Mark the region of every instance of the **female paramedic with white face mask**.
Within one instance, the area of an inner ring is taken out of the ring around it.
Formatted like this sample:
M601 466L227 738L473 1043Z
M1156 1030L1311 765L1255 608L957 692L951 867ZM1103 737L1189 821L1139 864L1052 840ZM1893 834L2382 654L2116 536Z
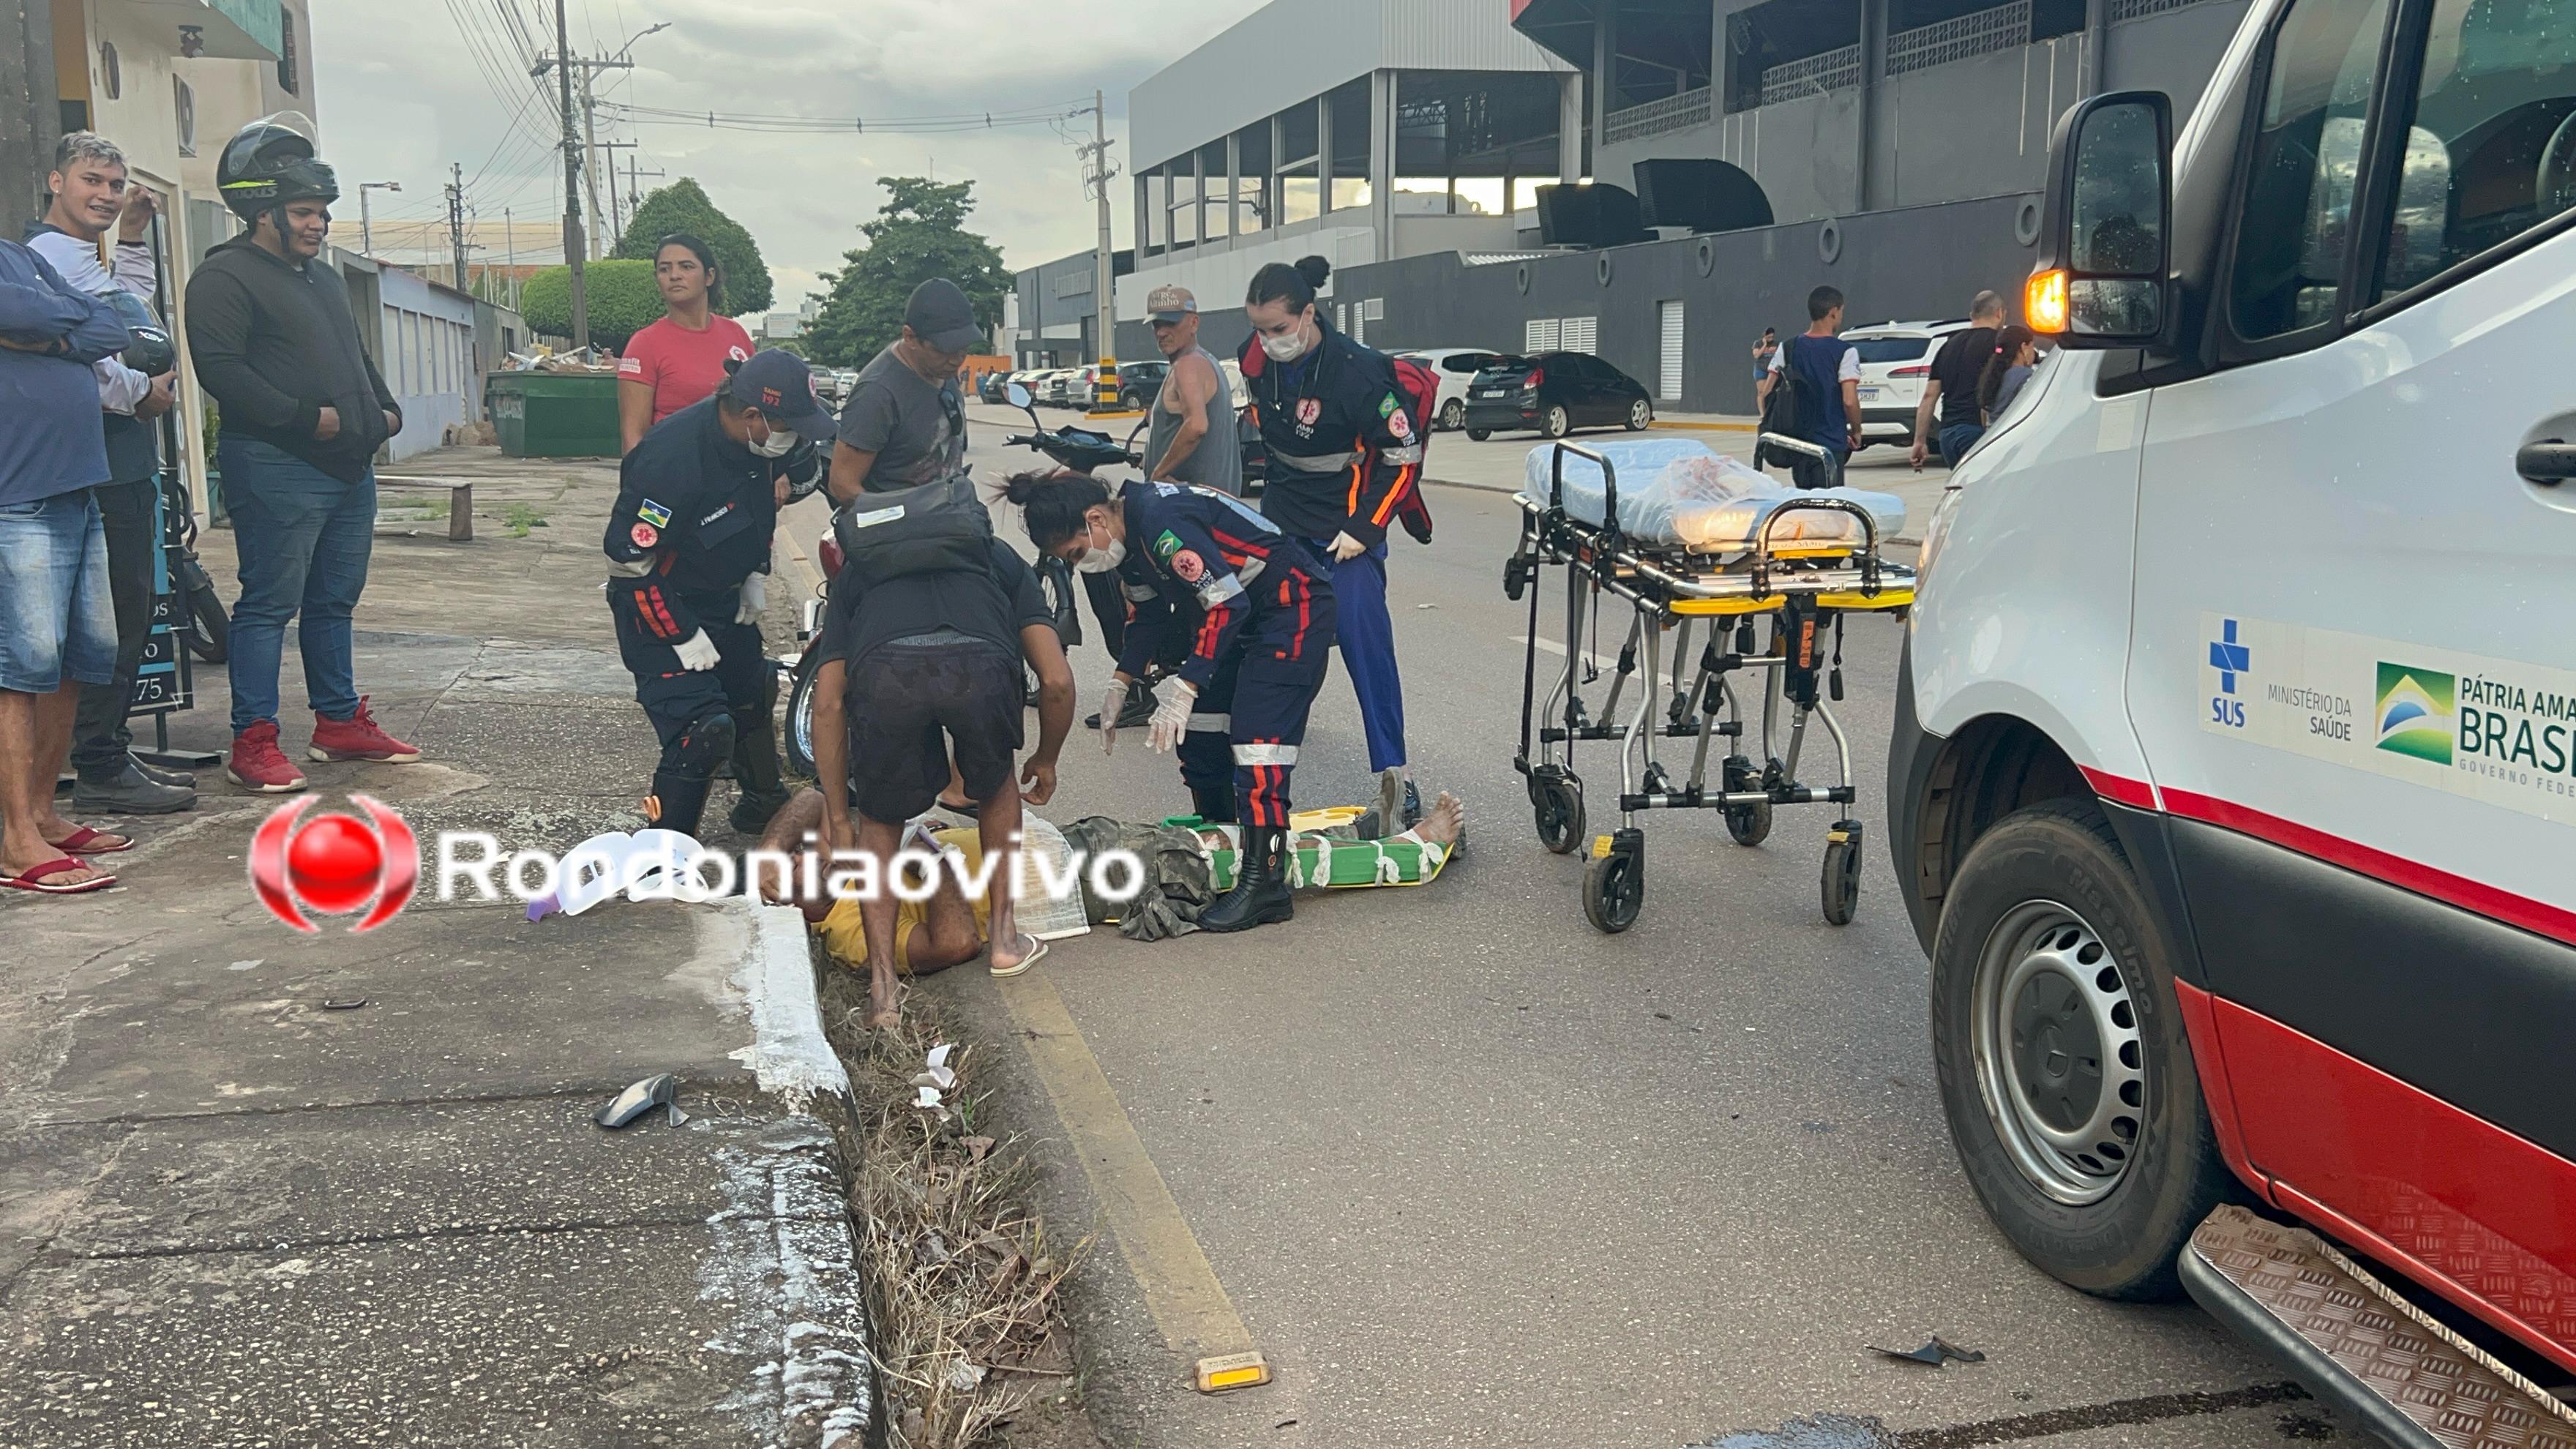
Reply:
M1272 262L1255 273L1247 295L1247 315L1253 330L1239 361L1269 464L1261 510L1284 531L1331 560L1339 645L1363 715L1372 774L1407 768L1402 692L1386 595L1387 530L1418 485L1423 446L1397 388L1393 360L1330 328L1315 300L1332 267L1321 257L1306 257L1293 266ZM1404 787L1405 825L1420 819L1419 797L1409 778Z
M776 674L765 654L759 625L780 481L792 501L823 486L826 465L815 441L829 437L834 421L817 400L806 361L785 351L767 351L741 363L711 397L683 408L647 431L621 463L621 489L603 539L610 572L606 591L622 656L663 748L643 810L653 825L695 837L715 767L730 757L741 794L730 819L737 830L756 835L786 800L772 722Z
M1335 605L1329 567L1316 551L1240 501L1210 489L1131 480L1114 493L1085 473L1061 472L1015 476L1006 496L1021 507L1030 538L1039 550L1089 572L1151 582L1154 597L1137 602L1102 731L1105 747L1114 739L1116 702L1169 629L1190 628L1190 646L1150 721L1150 747L1178 750L1183 777L1205 821L1242 824L1244 848L1236 883L1197 920L1201 929L1226 933L1293 917L1285 848L1291 811L1290 780L1334 637Z

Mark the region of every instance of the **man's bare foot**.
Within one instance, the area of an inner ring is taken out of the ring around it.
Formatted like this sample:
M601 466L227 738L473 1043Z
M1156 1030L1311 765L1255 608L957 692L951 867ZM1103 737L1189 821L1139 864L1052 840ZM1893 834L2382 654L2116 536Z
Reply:
M1453 846L1462 838L1465 822L1463 806L1454 794L1443 791L1422 821L1407 833L1427 843Z
M900 1001L901 987L890 968L881 972L871 970L870 1006L862 1024L870 1030L891 1029L900 1025L901 1019Z

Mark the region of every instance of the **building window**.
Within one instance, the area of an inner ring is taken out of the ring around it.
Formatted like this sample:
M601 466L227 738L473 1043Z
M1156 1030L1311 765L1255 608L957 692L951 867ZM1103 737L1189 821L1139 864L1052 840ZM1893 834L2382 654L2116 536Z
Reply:
M281 7L281 47L277 65L277 76L279 87L289 94L299 94L298 55L295 16L292 10Z
M193 90L184 77L174 77L174 110L179 155L192 158L197 155L196 119Z

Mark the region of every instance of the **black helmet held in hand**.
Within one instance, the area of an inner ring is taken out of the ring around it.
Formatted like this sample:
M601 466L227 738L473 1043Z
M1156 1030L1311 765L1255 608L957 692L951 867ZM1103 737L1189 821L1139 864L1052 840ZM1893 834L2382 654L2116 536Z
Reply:
M226 146L218 164L217 185L227 205L248 224L258 216L301 200L335 201L339 194L333 169L319 161L313 123L301 113L289 111L262 118L243 127Z

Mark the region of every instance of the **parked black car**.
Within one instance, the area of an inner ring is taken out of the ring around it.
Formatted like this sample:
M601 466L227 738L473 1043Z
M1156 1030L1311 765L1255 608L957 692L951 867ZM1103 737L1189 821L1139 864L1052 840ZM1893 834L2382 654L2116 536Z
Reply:
M1118 402L1120 410L1142 410L1158 396L1170 366L1167 360L1121 362L1118 366Z
M1550 438L1561 438L1579 426L1620 426L1641 431L1653 421L1653 402L1646 388L1600 358L1586 353L1553 351L1530 358L1508 358L1476 375L1469 389L1465 419L1469 439L1483 441L1494 432L1531 428Z

